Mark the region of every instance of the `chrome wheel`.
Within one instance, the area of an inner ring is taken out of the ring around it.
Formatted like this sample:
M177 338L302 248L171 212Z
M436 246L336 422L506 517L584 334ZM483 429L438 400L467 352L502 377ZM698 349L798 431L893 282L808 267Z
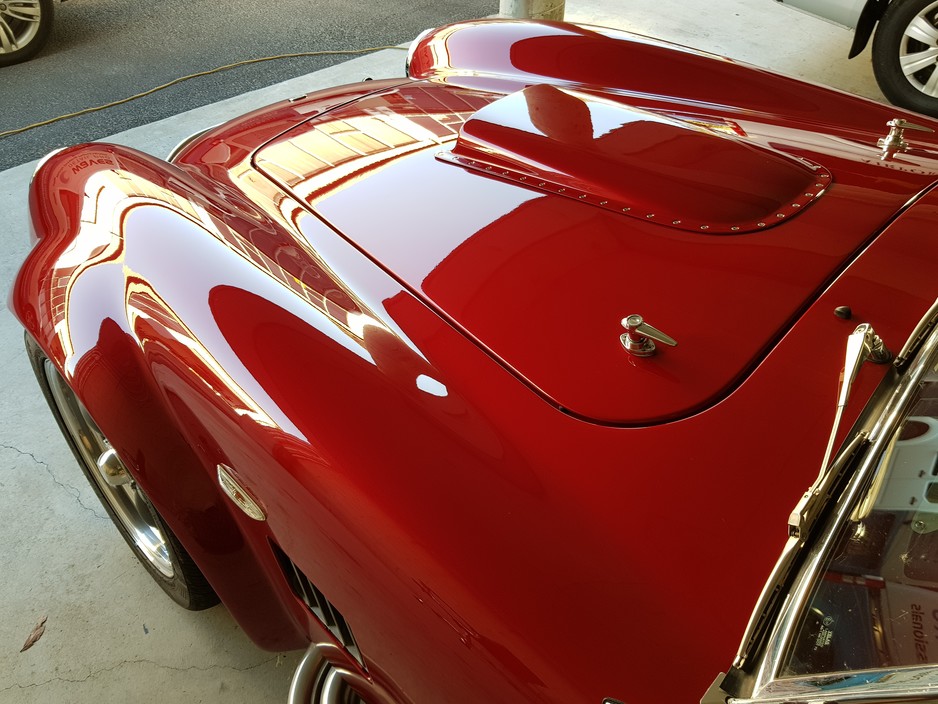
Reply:
M143 557L158 573L168 579L172 579L175 573L172 556L158 517L149 501L139 489L106 438L48 359L44 363L44 372L53 398L66 428L79 452L87 470L86 474L94 481L99 492L109 506L112 513Z
M0 65L15 63L32 57L46 41L51 29L53 10L52 0L0 0Z

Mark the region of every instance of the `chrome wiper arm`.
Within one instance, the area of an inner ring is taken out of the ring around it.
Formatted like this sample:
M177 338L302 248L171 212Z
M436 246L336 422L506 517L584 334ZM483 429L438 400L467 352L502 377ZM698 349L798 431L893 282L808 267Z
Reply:
M834 489L838 479L848 467L852 467L866 448L868 432L857 433L845 446L834 462L830 460L843 413L849 398L851 388L860 368L867 360L886 364L891 358L891 354L869 324L860 324L848 338L844 367L833 426L817 479L804 494L789 516L789 538L760 596L743 638L739 653L729 674L708 692L708 696L719 697L722 686L734 691L748 664L754 649L784 597L784 588L809 533Z
M844 370L833 427L821 466L819 479L823 476L830 460L843 412L849 398L849 394L858 372L864 362L871 361L877 364L885 364L892 360L891 352L886 348L882 340L875 332L870 324L863 323L848 337Z
M825 493L837 467L830 464L835 441L839 430L844 409L848 401L850 392L859 370L865 362L870 361L879 364L889 363L893 356L869 323L863 323L848 337L844 367L833 426L817 478L789 516L789 536L799 538L806 535L823 501L817 500Z
M779 626L780 613L790 608L791 588L810 534L818 520L824 518L824 511L834 500L834 494L849 477L858 473L861 481L844 489L848 507L852 507L863 481L869 481L890 438L896 435L905 408L914 389L929 367L938 369L938 299L914 330L895 361L896 376L885 375L892 389L880 389L869 406L871 415L863 415L861 429L854 434L831 462L833 448L852 386L862 365L867 361L886 363L890 356L882 341L868 325L860 325L848 339L844 369L837 399L837 413L818 478L791 513L789 520L789 536L774 569L761 594L745 631L736 659L725 678L720 678L708 695L715 703L728 693L736 697L750 696L754 686L760 686L776 675L775 664L779 657L778 652L790 634L771 635ZM774 647L772 654L763 652Z

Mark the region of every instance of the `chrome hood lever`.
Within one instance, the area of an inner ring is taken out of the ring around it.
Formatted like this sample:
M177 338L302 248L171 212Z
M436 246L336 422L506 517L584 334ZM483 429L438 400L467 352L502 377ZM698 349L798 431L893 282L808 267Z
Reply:
M620 340L626 351L633 356L642 357L647 357L656 353L655 341L673 347L677 346L677 341L661 331L645 322L641 315L634 314L622 319L621 323L626 332L620 336Z
M887 135L877 141L877 145L882 149L881 160L886 160L890 159L897 153L909 151L910 147L909 143L904 140L905 130L912 130L924 132L933 132L934 130L926 126L921 125L902 119L897 118L889 121L886 124L889 128Z

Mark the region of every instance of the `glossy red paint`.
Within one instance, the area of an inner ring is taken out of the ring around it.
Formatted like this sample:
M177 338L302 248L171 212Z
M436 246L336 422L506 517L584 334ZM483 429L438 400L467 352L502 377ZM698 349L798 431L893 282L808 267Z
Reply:
M637 219L651 219L668 227L706 234L733 234L762 230L798 213L819 197L829 183L830 173L818 165L794 159L774 150L757 147L700 124L637 109L596 93L537 84L495 101L470 116L462 127L452 151L438 154L438 158L552 194L558 194Z
M697 701L716 674L730 665L752 606L785 538L788 512L817 473L829 431L846 335L867 320L895 351L934 299L938 241L928 235L938 213L933 156L928 151L890 164L878 162L874 130L887 110L860 101L851 129L806 120L798 107L775 116L699 107L694 119L736 125L756 154L808 159L831 170L833 186L791 222L748 235L707 235L643 221L439 160L468 118L501 96L456 86L441 72L440 80L336 89L217 128L182 152L175 167L122 147L92 144L55 154L39 169L30 201L38 243L20 272L12 298L14 312L66 376L246 631L268 648L330 639L290 592L269 543L277 543L347 618L361 647L375 702L506 702ZM680 340L680 347L634 361L618 345L618 319L635 311ZM213 470L219 461L231 466L269 515L265 524L244 517L216 489ZM528 43L592 31L509 23L508 47L486 37L487 56L528 56ZM412 68L445 45L451 61L462 56L471 27L450 29L418 46ZM850 425L884 373L867 364L858 375L844 428ZM646 98L643 107L670 120L687 120L684 102ZM306 147L325 138L359 156L325 161ZM806 88L820 108L846 98ZM333 647L328 657L356 670L348 653ZM853 307L854 322L832 315L840 304ZM699 57L687 51L673 60L696 67Z
M816 126L783 126L751 118L734 122L746 137L719 131L726 124L719 112L698 113L691 122L666 101L639 113L596 85L549 106L560 124L584 123L585 133L603 135L600 140L586 139L578 176L572 176L577 139L542 137L550 131L531 92L559 91L539 84L502 98L462 88L419 82L377 93L286 132L256 152L256 165L412 290L554 405L585 419L616 425L639 425L684 417L724 398L856 252L938 174L938 150L921 154L913 166L901 172L880 161L875 134L848 140L818 132ZM620 320L636 312L679 342L650 360L623 356ZM376 228L374 211L361 203L392 203L396 216ZM822 163L837 165L833 180L823 167L807 166ZM867 108L879 112L882 125L890 118L887 108ZM603 107L601 113L577 98L578 94ZM660 185L667 179L676 183L671 192ZM731 325L714 324L715 317L733 321ZM612 210L603 198L620 204ZM418 184L420 199L410 197Z
M598 86L629 96L630 103L640 105L643 98L663 98L691 109L715 108L748 114L763 113L779 117L796 116L822 123L829 122L854 129L877 128L881 125L869 122L872 103L862 98L773 73L723 57L641 35L613 29L560 23L495 20L458 23L425 33L412 45L408 60L409 77L503 93L514 92L519 84L585 85ZM922 116L892 107L889 111L922 120Z

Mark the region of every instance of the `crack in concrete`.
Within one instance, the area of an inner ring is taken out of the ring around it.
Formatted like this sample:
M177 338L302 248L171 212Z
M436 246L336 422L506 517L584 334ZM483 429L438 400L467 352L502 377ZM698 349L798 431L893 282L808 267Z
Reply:
M61 682L71 684L79 684L84 683L102 674L108 673L128 665L152 665L160 669L178 672L188 672L192 671L207 672L215 670L229 670L237 672L247 672L264 666L276 661L279 668L279 661L282 656L278 655L257 663L243 667L238 667L233 665L217 664L204 667L194 665L183 667L160 663L152 660L144 659L123 660L112 666L91 671L85 676L77 679L65 677L54 677L40 682L25 684L16 683L0 688L0 693L15 690L23 690L42 687L55 682Z
M42 467L55 484L64 490L73 497L82 509L89 512L97 518L104 520L110 520L108 516L102 515L96 511L94 507L87 506L82 500L80 492L78 488L60 481L55 475L48 463L37 458L33 453L22 450L14 446L5 444L0 444L0 449L10 450L19 454L30 458L38 465Z

